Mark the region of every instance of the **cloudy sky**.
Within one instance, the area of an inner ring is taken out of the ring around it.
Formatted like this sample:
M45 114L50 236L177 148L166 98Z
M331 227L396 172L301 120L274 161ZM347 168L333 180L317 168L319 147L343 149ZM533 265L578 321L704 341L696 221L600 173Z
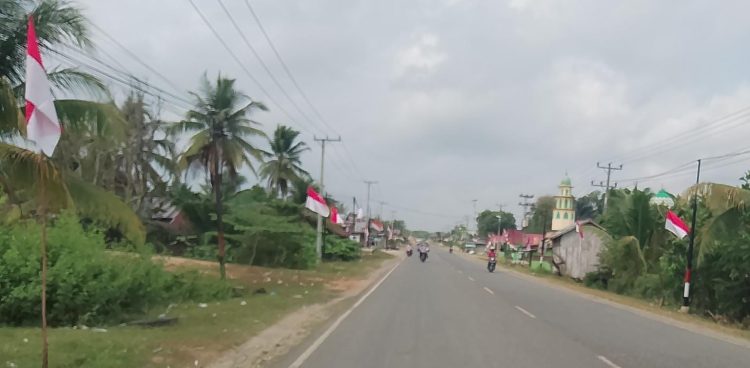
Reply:
M579 196L591 191L590 181L605 179L596 162L624 165L613 177L624 186L640 185L680 192L695 179L689 167L649 179L698 158L749 150L750 86L748 79L750 24L746 18L750 5L745 1L716 1L484 0L251 0L251 4L288 67L325 122L321 122L297 92L268 45L243 0L222 0L245 34L299 110L274 83L236 31L216 0L194 0L261 87L232 59L187 0L79 1L91 20L169 80L169 84L134 60L95 28L92 37L103 52L114 57L128 71L184 98L197 87L202 72L236 77L241 91L268 104L272 111L254 116L269 131L279 123L298 127L312 147L303 160L315 178L319 177L320 148L312 142L313 136L342 136L343 144L331 144L327 150L325 183L329 193L350 203L353 195L364 204L366 189L363 179L379 181L372 189L373 213L380 212L376 201L385 201L384 214L405 219L410 228L446 230L473 213L472 200L477 199L477 210L501 205L519 215L519 193L552 194L567 171ZM704 179L735 184L748 166L749 154L706 161ZM165 117L175 116L184 108L165 105Z

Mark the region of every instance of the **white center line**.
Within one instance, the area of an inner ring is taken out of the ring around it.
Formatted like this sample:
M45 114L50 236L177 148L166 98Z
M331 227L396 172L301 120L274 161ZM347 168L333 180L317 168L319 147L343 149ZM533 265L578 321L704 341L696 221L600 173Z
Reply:
M486 287L484 287L484 290L493 295L494 295L494 292L490 289Z
M598 359L600 360L612 368L621 368L621 367L615 364L602 355L598 355Z
M523 308L519 306L515 306L515 308L529 317L533 319L537 318L534 315Z
M472 281L475 281L475 279L470 276L467 278Z

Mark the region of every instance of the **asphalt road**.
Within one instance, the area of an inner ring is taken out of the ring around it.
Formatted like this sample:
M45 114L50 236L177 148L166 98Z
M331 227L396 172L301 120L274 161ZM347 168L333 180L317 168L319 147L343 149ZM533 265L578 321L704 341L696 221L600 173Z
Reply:
M434 248L427 263L421 263L416 256L404 260L372 294L350 313L304 361L300 367L309 368L352 367L371 368L500 367L610 368L661 367L750 367L750 349L742 346L679 328L663 322L586 298L574 293L505 272L488 273L478 262ZM289 365L296 356L281 364ZM315 344L308 343L301 351Z

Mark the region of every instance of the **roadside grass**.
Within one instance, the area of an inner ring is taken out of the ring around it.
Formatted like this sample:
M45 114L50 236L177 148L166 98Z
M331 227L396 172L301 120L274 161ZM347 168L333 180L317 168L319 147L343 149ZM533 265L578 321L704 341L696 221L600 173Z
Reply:
M392 256L379 252L372 255L363 255L361 260L350 262L325 262L313 270L296 270L228 265L228 273L234 286L244 288L243 295L218 302L207 303L205 307L198 306L200 302L174 305L167 311L166 305L149 311L149 316L154 317L166 312L167 316L180 318L176 325L161 327L105 326L106 332L98 332L94 329L55 328L50 330L50 367L95 367L99 368L152 367L177 367L204 366L223 352L239 345L293 311L303 306L328 301L345 290L347 283L364 277ZM23 327L0 327L0 366L29 367L39 365L41 344L39 328ZM172 269L197 269L205 273L205 277L216 277L216 263L173 258L164 259L165 267ZM262 288L266 293L253 293Z
M687 314L679 311L679 306L669 305L660 306L657 300L652 301L599 289L588 287L582 283L566 277L561 277L545 270L539 273L537 262L532 261L532 269L525 263L513 265L503 259L499 263L503 269L533 277L541 278L546 282L553 285L569 289L611 302L638 309L681 322L688 323L709 330L744 339L750 341L750 331L737 324L728 324L715 321L709 317L696 314Z

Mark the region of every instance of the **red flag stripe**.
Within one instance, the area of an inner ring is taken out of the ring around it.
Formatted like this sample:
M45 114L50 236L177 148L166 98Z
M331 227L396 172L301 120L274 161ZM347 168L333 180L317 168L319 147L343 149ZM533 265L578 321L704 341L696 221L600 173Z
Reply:
M35 33L34 21L31 15L28 20L27 45L27 51L28 55L35 59L39 64L43 66L43 64L37 42L36 31Z

